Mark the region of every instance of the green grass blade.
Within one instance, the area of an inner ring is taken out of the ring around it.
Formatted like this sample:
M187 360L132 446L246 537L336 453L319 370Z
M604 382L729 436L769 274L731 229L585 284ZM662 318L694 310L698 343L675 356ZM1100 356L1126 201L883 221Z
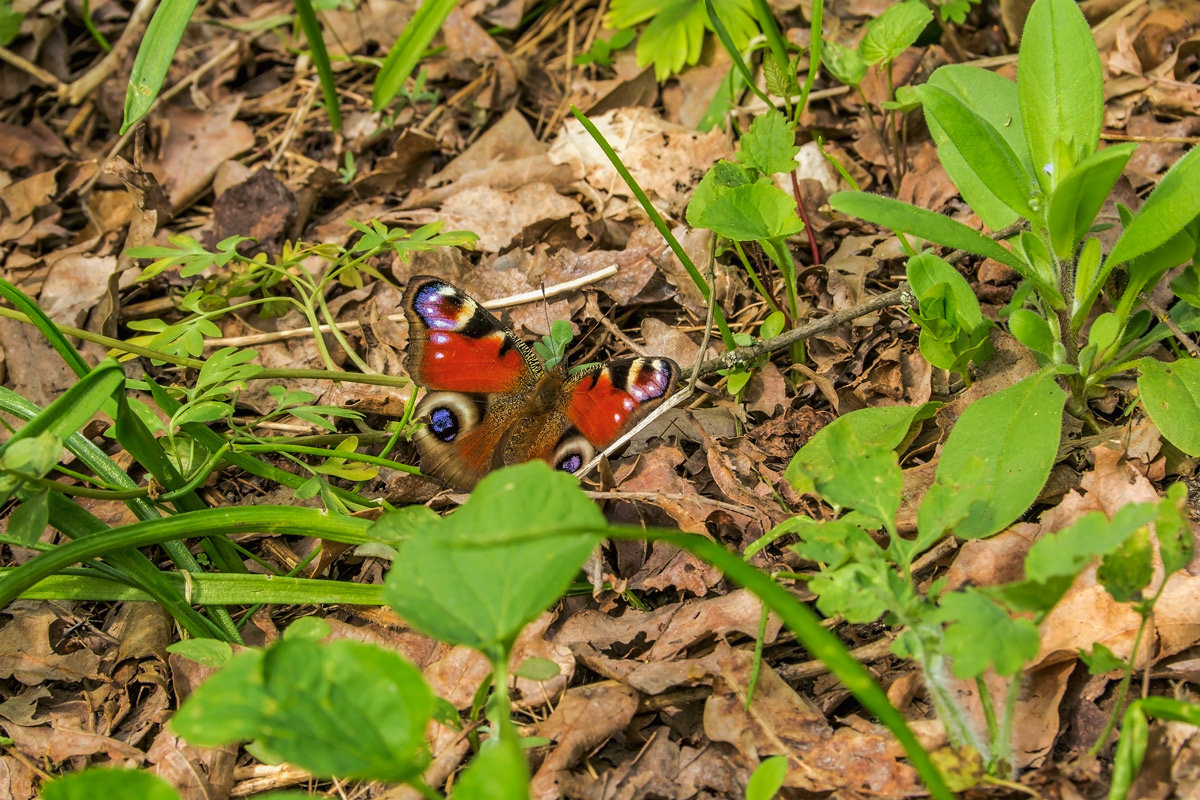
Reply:
M455 0L424 0L389 52L380 70L372 91L372 109L377 112L388 106L400 91L404 83L412 73L423 54L455 5Z
M196 574L186 580L191 602L197 605L252 605L256 604L347 605L379 606L383 604L382 585L349 583L345 581L243 574L218 574ZM125 601L154 601L158 598L138 588L101 576L60 574L45 578L20 595L20 599L47 599L118 602ZM159 574L164 582L182 595L186 582L180 573L164 573ZM0 570L0 583L4 580L13 568Z
M332 130L340 132L341 126L340 106L330 60L321 28L310 0L294 0L300 25L309 44L314 66L316 68Z
M144 116L157 98L176 51L197 4L197 0L162 0L148 25L134 63L126 96L123 122L120 133L124 133Z

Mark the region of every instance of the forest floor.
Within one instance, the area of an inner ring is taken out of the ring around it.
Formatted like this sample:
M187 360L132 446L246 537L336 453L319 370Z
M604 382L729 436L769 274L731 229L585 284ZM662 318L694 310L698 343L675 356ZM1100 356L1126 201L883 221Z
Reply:
M474 251L444 248L371 264L382 276L332 288L327 300L350 344L370 370L402 376L407 335L400 299L410 277L433 273L485 302L545 289L547 297L496 311L526 341L548 334L549 320L570 319L578 335L574 363L633 353L670 356L685 370L722 352L716 336L701 353L708 304L568 108L575 104L595 121L698 263L705 263L710 235L684 225L685 206L706 169L735 150L730 131L695 129L730 65L710 36L698 65L661 83L624 48L607 65L573 63L611 35L594 0L569 0L528 13L522 2L468 3L453 11L424 62L425 85L381 115L369 109L375 65L401 32L414 3L375 0L319 13L337 75L344 127L334 134L287 1L202 3L171 68L161 100L131 136L118 133L136 43L121 37L134 12L126 1L92 3L95 23L117 46L108 60L83 24L78 2L31 2L10 49L32 65L0 64L0 237L3 274L60 324L127 339L131 321L181 319L180 296L219 275L182 276L174 269L139 282L144 264L123 251L185 233L210 248L231 235L254 237L254 251L275 259L289 242L349 244L370 220L410 230L434 221L479 235ZM752 713L744 708L762 605L707 564L663 546L621 540L603 551L603 578L618 590L569 597L522 633L512 663L537 655L560 666L550 681L518 680L513 693L522 729L551 742L530 752L534 796L596 798L738 798L760 758L782 752L793 757L784 797L911 797L925 792L896 742L773 618L768 623ZM829 514L813 497L798 495L782 474L794 453L831 419L863 407L945 402L903 452L906 497L917 498L933 477L940 443L965 406L1036 371L1033 357L1004 332L994 334L995 356L966 388L922 359L908 311L897 304L809 338L804 364L779 351L732 398L719 378L614 460L601 502L610 521L706 533L739 553L794 513ZM191 748L165 724L204 668L165 651L179 636L166 613L149 604L23 600L8 607L0 631L0 727L14 743L0 754L0 797L28 800L46 777L105 762L152 768L189 798L224 798L289 787L348 798L407 796L392 786L316 779L292 767L263 765L242 750ZM1119 672L1091 675L1076 653L1098 641L1127 656L1140 618L1081 579L1042 626L1042 651L1026 669L1016 720L1016 783L970 789L969 797L1098 798L1106 793L1112 748L1086 756L1114 705ZM1104 139L1141 142L1113 196L1133 209L1200 134L1195 5L1085 2L1106 74ZM1158 498L1168 482L1196 476L1196 460L1173 458L1142 414L1122 416L1134 378L1115 379L1099 437L1069 427L1049 483L1023 520L990 540L939 545L915 580L987 585L1010 580L1033 539L1090 512ZM905 254L891 233L829 211L828 195L849 186L806 139L796 176L810 231L790 242L800 270L800 325L895 289L904 278ZM898 153L857 94L821 75L802 123L805 136L817 137L862 187L980 226L941 166L919 111L906 116ZM248 645L270 643L297 616L323 615L335 634L394 647L419 667L436 692L464 710L491 668L480 654L418 636L385 608L268 606L236 614ZM1200 675L1200 569L1194 564L1149 631L1136 689L1194 699ZM979 63L1013 79L1017 49L1001 17L1019 10L988 2L935 42L908 49L893 65L896 85L919 85L942 63ZM891 653L894 627L827 622L883 686L930 751L946 743L915 665ZM206 348L253 347L266 368L322 367L313 332L298 312L274 318L251 312L222 315ZM0 318L4 386L43 407L75 383L75 375L29 324ZM1181 723L1155 723L1136 798L1200 796L1200 735ZM281 382L325 404L361 410L377 428L400 414L410 391L304 378ZM756 334L769 309L732 257L715 264L715 300L737 332ZM292 492L229 469L201 490L210 506L298 502ZM458 497L422 477L386 469L363 491L393 503L451 507ZM958 264L992 318L1012 299L1018 276L995 261ZM826 9L826 38L852 45L887 0L851 0ZM291 570L318 546L312 539L248 537L240 541L273 569ZM315 562L324 578L378 583L386 564L351 551ZM444 788L470 750L464 736L434 735L430 785ZM772 3L789 41L807 46L806 3ZM781 541L751 559L765 571L812 571ZM238 397L239 412L252 417L274 407L264 385L255 382ZM86 507L113 526L134 521L123 503L96 500ZM195 374L145 362L140 365L165 383L186 384ZM887 81L873 71L862 85L871 105L883 101ZM33 550L5 545L5 566L27 562ZM732 115L741 130L763 109L750 102ZM78 347L95 364L109 348L82 340ZM355 370L344 350L329 340L338 364ZM274 430L317 432L299 419ZM416 463L407 442L391 458ZM907 502L900 521L912 528L915 505Z

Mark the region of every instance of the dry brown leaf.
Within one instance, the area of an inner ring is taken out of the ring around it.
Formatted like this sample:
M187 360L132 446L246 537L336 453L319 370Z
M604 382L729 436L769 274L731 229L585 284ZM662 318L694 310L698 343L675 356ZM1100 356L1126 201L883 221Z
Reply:
M64 654L56 653L49 639L50 625L60 618L45 603L32 601L18 601L6 609L15 615L0 628L0 678L12 677L27 685L35 685L49 679L74 684L84 680L99 678L96 671L101 657L87 648Z
M583 755L626 727L632 720L638 704L637 695L633 690L614 682L607 682L573 688L567 691L549 718L537 728L537 734L552 740L555 744L531 780L531 793L534 799L559 797L559 781L564 772L574 765Z
M718 645L718 674L714 676L713 696L705 704L704 729L711 740L728 742L745 755L757 759L772 755L786 755L790 769L784 785L815 792L844 789L891 797L908 797L925 793L914 769L900 760L903 752L891 734L881 729L865 733L848 728L833 729L820 711L786 684L768 664L762 663L750 708L746 708L747 689L753 667L753 654Z
M173 104L162 111L167 131L156 161L149 167L171 200L172 208L177 211L185 207L208 186L220 164L255 146L255 135L249 125L235 118L241 103L239 96L202 111Z

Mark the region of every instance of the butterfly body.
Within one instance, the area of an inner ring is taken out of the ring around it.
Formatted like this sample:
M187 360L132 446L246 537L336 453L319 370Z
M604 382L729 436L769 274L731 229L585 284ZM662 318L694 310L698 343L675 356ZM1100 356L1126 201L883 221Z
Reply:
M462 291L436 278L421 276L411 280L402 302L409 322L408 370L413 379L430 391L418 407L417 416L424 423L414 438L425 472L459 488L471 488L485 473L502 466L542 458L561 470L574 471L583 466L596 451L610 444L650 409L667 398L678 375L678 366L666 358L629 358L592 366L568 375L561 368L547 371L534 351Z

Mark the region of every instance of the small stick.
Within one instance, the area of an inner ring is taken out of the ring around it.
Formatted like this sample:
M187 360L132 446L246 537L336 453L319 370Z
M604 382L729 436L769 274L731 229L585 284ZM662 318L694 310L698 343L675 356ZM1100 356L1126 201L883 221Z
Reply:
M571 292L585 285L611 277L618 272L616 265L610 266L573 280L540 290L533 291L481 303L483 307L490 309L519 305ZM313 327L293 329L232 337L224 337L207 340L205 345L215 347L258 345L313 334ZM357 319L338 323L338 329L342 331L356 330L362 326ZM386 316L388 320L397 321L404 319L403 312ZM322 324L316 329L319 334L329 333L330 325Z

